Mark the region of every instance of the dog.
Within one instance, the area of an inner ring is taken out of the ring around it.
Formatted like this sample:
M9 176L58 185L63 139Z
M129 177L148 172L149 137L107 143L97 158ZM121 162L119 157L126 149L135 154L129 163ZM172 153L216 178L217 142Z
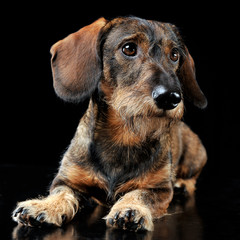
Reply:
M172 24L132 17L120 17L110 20L100 19L61 40L53 45L51 49L51 63L55 93L65 101L75 102L79 103L89 99L89 105L80 121L75 134L68 149L64 155L58 172L51 185L49 196L20 202L13 213L13 218L16 222L29 226L41 226L45 224L52 224L59 227L72 220L76 213L80 211L91 198L97 203L111 208L105 218L107 226L124 230L137 231L145 230L152 231L154 227L153 220L165 216L169 205L173 198L175 188L183 188L186 196L194 195L196 181L207 161L206 151L197 135L182 121L185 98L197 107L202 109L207 106L207 100L196 81L194 61L184 43L176 26Z

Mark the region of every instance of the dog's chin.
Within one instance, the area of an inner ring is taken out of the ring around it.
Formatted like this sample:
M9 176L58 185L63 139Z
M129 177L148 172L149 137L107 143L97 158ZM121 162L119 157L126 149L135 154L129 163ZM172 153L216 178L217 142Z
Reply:
M180 121L183 115L183 108L180 106L176 108L169 110L157 109L159 110L146 114L142 114L140 113L136 115L126 115L122 116L122 118L128 127L130 129L136 133L142 135L142 131L144 134L147 129L154 132L155 130L160 129L164 129L167 127L169 127L169 123L177 122ZM145 129L144 131L142 130Z

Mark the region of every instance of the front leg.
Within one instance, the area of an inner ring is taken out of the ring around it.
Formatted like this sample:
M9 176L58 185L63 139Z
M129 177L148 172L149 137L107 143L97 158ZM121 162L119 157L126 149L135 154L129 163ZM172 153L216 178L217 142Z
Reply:
M87 169L79 168L79 162L84 162L85 167L88 163L89 149L89 144L91 143L92 135L92 129L94 125L93 112L93 104L90 100L88 110L82 118L79 125L75 136L71 142L71 144L64 156L62 160L60 169L51 186L50 195L45 198L41 198L19 202L13 214L13 219L18 222L28 226L39 226L44 223L53 224L57 226L62 226L62 224L71 220L80 208L80 206L86 199L84 194L87 193L87 186L93 187L98 186L98 179Z
M168 206L172 199L173 195L172 184L168 184L168 186L160 189L140 189L132 191L126 194L119 200L115 203L111 210L109 214L105 217L107 225L110 227L118 228L126 230L134 231L145 230L152 231L154 227L153 226L153 219L158 218L164 215L167 211Z
M36 199L29 200L18 203L17 207L13 213L13 220L19 223L23 224L27 226L40 226L43 224L53 224L57 226L61 226L64 222L68 222L74 217L77 212L79 208L79 200L76 195L69 187L65 186L61 186L54 188L50 195L44 198Z

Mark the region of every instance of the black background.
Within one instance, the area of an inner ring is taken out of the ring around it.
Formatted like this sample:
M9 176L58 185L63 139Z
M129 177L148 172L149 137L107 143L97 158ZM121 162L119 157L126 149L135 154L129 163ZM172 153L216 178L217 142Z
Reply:
M2 12L6 12L2 20L2 50L4 54L2 66L1 94L2 102L2 136L3 143L1 163L8 164L57 165L74 134L81 114L82 106L64 102L55 95L52 85L52 77L50 65L50 48L54 43L102 16L108 19L119 16L132 15L148 19L174 23L180 30L187 46L196 63L196 74L199 84L210 102L205 110L198 109L186 102L186 111L184 119L195 132L199 135L207 149L209 158L208 164L205 170L207 175L211 174L212 177L222 175L238 175L238 169L235 165L239 162L236 157L238 142L237 136L238 126L238 77L236 68L236 75L232 74L235 70L233 66L235 60L227 54L239 55L237 44L238 34L234 31L236 22L232 20L234 6L207 5L202 2L184 3L179 4L147 1L147 3L105 2L78 4L69 3L57 4L53 6L33 5L14 5L3 8Z
M203 110L197 109L187 102L184 120L200 137L208 152L208 162L199 180L200 186L198 190L199 212L204 222L204 232L210 239L226 235L228 239L237 239L235 235L239 232L239 183L240 179L239 168L239 90L239 34L237 6L233 6L224 2L215 4L195 1L178 3L170 1L106 2L58 2L54 5L35 2L26 4L13 2L1 6L1 128L0 189L1 224L9 236L14 226L10 216L16 202L45 193L49 183L57 170L61 157L68 146L76 130L83 108L81 104L66 103L57 97L52 86L52 76L50 64L50 49L53 44L73 32L103 16L108 20L118 16L133 15L148 19L173 23L178 27L195 62L197 79L201 88L207 97L209 103L207 108ZM230 238L231 234L236 234Z

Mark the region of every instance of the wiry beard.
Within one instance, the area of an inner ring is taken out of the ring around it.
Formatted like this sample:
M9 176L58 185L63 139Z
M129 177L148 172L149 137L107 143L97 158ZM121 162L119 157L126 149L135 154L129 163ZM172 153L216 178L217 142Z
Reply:
M145 94L141 91L137 89L132 90L126 89L120 89L113 94L110 102L108 103L116 112L124 122L126 127L135 134L144 139L151 137L158 138L162 134L167 131L168 131L171 124L177 121L182 117L183 111L183 104L179 104L180 106L170 111L165 111L161 109L158 109L153 100L150 96Z
M114 93L111 99L110 104L120 115L122 119L129 119L133 117L133 118L141 116L152 117L157 115L161 115L163 111L158 109L157 108L153 102L152 98L148 95L144 95L142 91L135 89L130 91L129 89L121 89Z

